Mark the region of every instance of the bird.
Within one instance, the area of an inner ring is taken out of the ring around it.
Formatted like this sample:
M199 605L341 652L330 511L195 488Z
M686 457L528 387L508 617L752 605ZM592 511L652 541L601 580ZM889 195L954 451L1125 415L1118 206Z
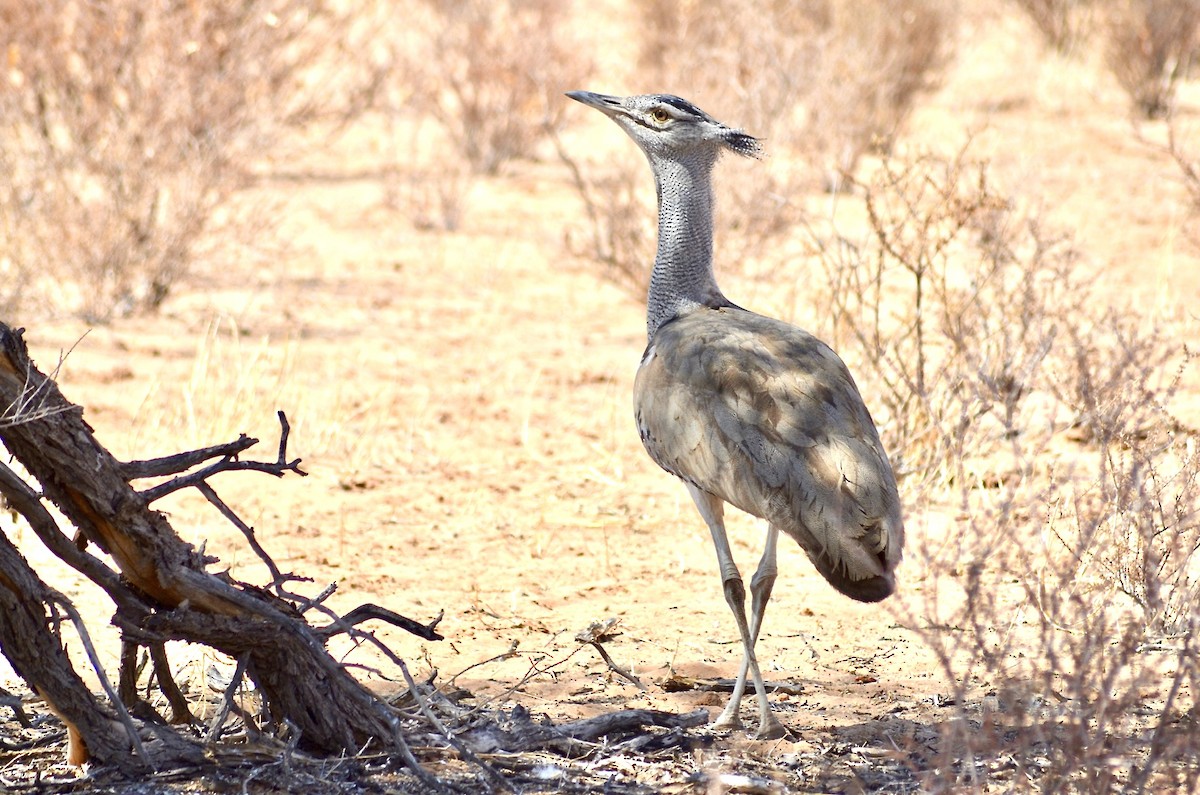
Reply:
M735 618L743 650L742 663L728 704L712 725L718 729L741 729L740 708L749 675L755 687L759 710L758 738L777 738L789 734L770 706L755 649L765 611L778 575L777 546L780 533L796 541L820 574L839 592L861 602L879 602L894 593L905 533L895 475L871 416L847 366L827 344L796 326L746 310L727 299L716 283L713 265L713 168L724 151L755 159L762 156L761 140L725 125L686 100L666 93L621 97L575 90L565 95L606 115L630 136L648 158L658 192L658 240L647 298L647 342L634 381L634 416L646 452L661 468L682 480L709 530L716 550L724 597ZM750 583L751 609L747 619L744 583L732 554L723 519L726 503L766 521L765 548Z

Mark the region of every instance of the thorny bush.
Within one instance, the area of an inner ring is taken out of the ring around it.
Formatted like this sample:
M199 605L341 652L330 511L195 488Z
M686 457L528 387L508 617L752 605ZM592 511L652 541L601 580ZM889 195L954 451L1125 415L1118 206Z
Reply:
M984 770L1010 765L1016 790L1114 791L1196 783L1183 759L1200 749L1186 725L1198 682L1193 634L1200 570L1200 467L1194 435L1174 421L1168 409L1190 355L1151 323L1094 307L1078 254L990 184L985 165L971 161L964 150L946 160L926 155L886 160L863 186L867 232L857 239L809 227L816 264L825 272L833 311L827 335L850 364L878 414L887 449L894 451L911 516L922 503L957 506L952 522L913 534L907 574L914 587L902 598L901 615L938 655L961 717L946 725L937 749L913 749L929 766L931 788L970 786Z

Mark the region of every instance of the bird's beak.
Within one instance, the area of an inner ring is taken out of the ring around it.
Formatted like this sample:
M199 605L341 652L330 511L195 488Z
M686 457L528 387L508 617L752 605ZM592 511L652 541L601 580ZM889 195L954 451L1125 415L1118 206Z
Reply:
M597 109L611 117L625 112L621 98L587 91L571 91L566 93L567 96L588 106Z

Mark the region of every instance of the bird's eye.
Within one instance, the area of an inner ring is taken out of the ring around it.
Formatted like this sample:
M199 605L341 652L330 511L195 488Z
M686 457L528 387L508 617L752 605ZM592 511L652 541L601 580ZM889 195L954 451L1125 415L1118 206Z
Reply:
M651 116L654 121L660 124L666 123L670 118L669 114L661 108L657 108L651 112Z

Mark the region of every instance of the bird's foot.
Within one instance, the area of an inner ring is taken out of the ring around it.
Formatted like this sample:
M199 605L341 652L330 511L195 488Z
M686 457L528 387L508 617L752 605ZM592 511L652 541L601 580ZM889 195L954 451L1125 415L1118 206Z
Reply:
M711 724L711 728L718 730L736 730L742 728L742 722L739 716L736 712L730 713L727 709Z
M755 734L755 738L761 740L769 740L780 739L789 736L790 732L773 714L769 714L767 718L761 721L759 729Z

